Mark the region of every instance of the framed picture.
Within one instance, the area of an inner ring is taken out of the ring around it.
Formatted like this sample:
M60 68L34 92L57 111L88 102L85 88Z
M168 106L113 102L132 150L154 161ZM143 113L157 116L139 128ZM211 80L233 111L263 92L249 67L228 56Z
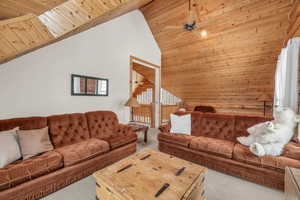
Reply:
M72 74L71 79L71 95L74 96L108 96L109 92L109 81L108 79L93 77L80 75Z

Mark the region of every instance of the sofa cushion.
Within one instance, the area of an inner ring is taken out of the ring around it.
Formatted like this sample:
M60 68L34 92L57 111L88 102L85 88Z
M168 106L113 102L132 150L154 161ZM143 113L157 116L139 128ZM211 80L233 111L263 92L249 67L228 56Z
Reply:
M47 118L45 117L29 117L27 118L17 118L4 120L0 120L0 131L4 131L12 129L16 127L19 127L20 130L28 130L45 128L47 125Z
M53 146L50 140L49 135L48 127L44 127L46 128L31 130L20 130L16 132L18 132L19 142L21 149L23 160L25 160L36 155L53 150Z
M111 149L115 149L124 145L137 141L137 134L135 133L128 134L121 133L117 134L114 134L111 136L107 138L105 138L101 139L109 143Z
M235 138L242 136L247 136L249 135L247 131L247 129L259 123L272 120L272 118L263 117L247 116L236 116L235 119Z
M109 151L109 144L105 141L93 138L75 144L69 145L55 149L55 151L59 152L63 157L63 162L65 167L70 166L75 164L92 158L96 156L104 153Z
M25 161L19 160L9 165L4 168L0 169L0 191L10 188L22 183L49 173L55 171L63 166L62 160L62 156L58 153L54 151L51 151L35 157L33 157Z
M214 154L227 158L232 158L232 155L235 143L231 141L218 139L205 137L200 136L191 140L190 148L196 150L210 153Z
M180 116L173 114L170 115L171 121L171 128L170 132L173 133L189 135L191 135L191 114L184 115Z
M100 139L107 138L113 136L116 132L117 127L118 123L118 119L115 113L110 111L98 111L94 112L90 112L86 113L88 124L89 129L91 134L91 137Z
M83 114L77 113L79 114L69 114L52 116L48 117L48 122L50 137L55 148L63 147L64 146L73 144L86 140L90 138L87 122L85 115Z
M212 138L223 139L233 141L235 141L235 137L234 130L235 120L234 116L227 115L213 114L202 114L201 116L198 114L193 114L192 133L192 135L199 136L204 136ZM200 120L196 120L195 117L197 116L201 118Z
M192 139L196 138L198 137L188 135L178 134L169 133L161 132L160 134L159 132L158 139L160 141L167 142L169 143L176 144L187 147L189 146Z
M21 151L18 140L17 130L19 130L19 127L13 128L15 129L4 131L0 131L0 168L2 168L9 164L13 163L14 162L22 157L21 152Z
M110 144L110 148L113 149L117 148L122 146L136 141L137 140L137 136L136 132L133 131L133 127L128 125L120 124L119 123L116 127L116 131L108 137L101 139L106 141Z
M258 157L251 153L248 146L247 148L246 146L240 144L236 144L234 148L233 157L233 159L242 162L249 164L254 165L261 167L274 169L283 170L288 166L298 168L300 168L300 161L283 156L277 156L279 157L271 156L267 155L269 156Z

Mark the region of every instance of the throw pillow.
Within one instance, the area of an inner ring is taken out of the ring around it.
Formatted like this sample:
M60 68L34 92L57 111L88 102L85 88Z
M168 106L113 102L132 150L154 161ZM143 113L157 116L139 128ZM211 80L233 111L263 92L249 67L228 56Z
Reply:
M1 131L0 134L0 168L2 168L11 163L21 158L21 154L20 149L18 142L17 130L19 130L19 128L18 127L11 130L5 131Z
M23 156L23 160L25 160L39 154L49 151L53 150L53 146L50 140L48 132L48 127L45 127L45 128L33 130L19 130L18 133L21 150L22 156Z
M171 128L170 132L173 133L182 134L191 135L191 114L183 115L179 116L174 114L171 114Z

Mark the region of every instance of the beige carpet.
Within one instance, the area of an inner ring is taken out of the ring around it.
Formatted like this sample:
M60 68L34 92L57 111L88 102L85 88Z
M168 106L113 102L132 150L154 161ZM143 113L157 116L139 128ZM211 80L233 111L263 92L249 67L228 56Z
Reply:
M209 200L283 200L284 198L283 192L249 182L242 179L225 174L212 170L208 170L205 183L206 187L206 199ZM95 183L93 177L90 176L63 189L57 192L52 194L42 200L95 200ZM142 133L139 137L138 147L138 151L140 151L144 148L148 148L157 149L157 142L156 137L157 133L157 129L151 129L149 132L149 140L147 144L143 144L143 137Z

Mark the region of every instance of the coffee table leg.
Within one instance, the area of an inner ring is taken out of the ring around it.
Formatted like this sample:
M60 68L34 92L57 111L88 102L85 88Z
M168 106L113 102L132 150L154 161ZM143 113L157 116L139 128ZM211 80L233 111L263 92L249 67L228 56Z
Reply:
M147 139L148 131L149 128L147 127L144 133L144 143L147 143Z

